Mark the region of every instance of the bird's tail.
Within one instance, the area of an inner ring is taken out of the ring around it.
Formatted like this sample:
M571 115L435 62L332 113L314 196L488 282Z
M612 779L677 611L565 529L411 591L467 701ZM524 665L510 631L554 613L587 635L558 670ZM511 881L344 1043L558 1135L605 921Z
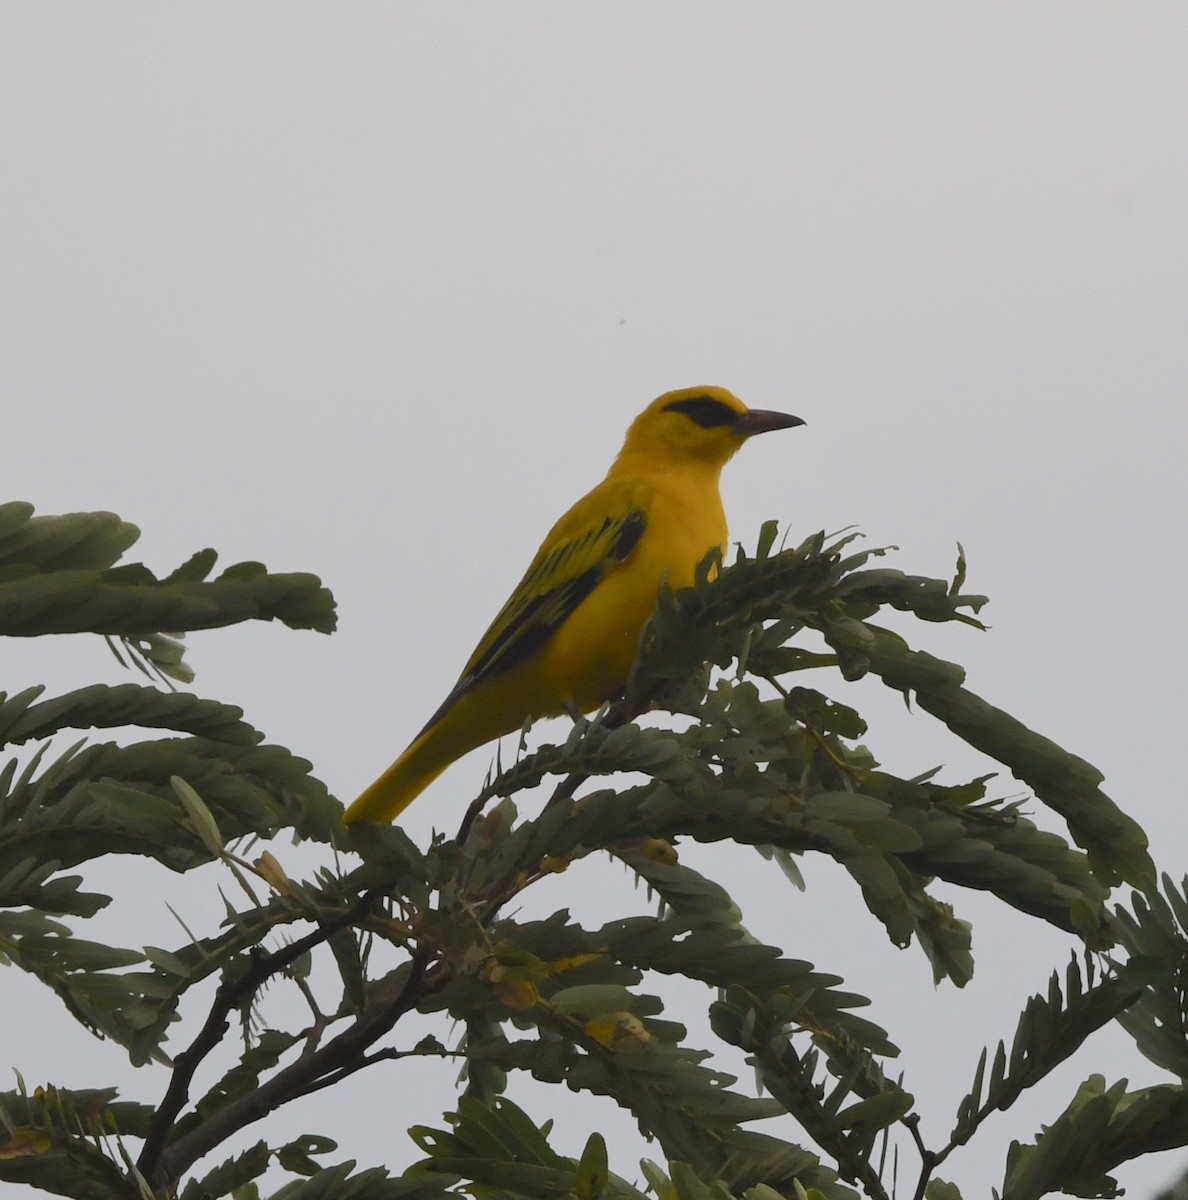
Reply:
M452 759L436 751L433 735L438 726L431 726L414 741L408 748L379 778L363 791L347 810L344 817L346 823L365 821L379 823L392 821L435 779L441 774Z

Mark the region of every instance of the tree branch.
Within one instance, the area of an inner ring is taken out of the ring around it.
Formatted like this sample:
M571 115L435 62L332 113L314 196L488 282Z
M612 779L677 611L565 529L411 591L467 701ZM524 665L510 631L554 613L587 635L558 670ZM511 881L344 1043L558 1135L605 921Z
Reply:
M230 1013L269 979L341 929L358 921L380 893L370 890L340 917L324 922L309 934L272 954L253 956L251 966L237 978L225 981L218 989L210 1012L202 1028L190 1046L174 1059L173 1073L170 1083L154 1116L136 1167L150 1181L158 1174L169 1134L189 1096L189 1089L196 1071L207 1055L219 1045L228 1028Z
M168 1147L161 1156L149 1181L155 1189L175 1183L193 1163L233 1134L291 1100L317 1088L318 1080L328 1073L339 1071L392 1028L403 1014L411 1009L442 976L435 977L425 988L421 986L429 966L428 957L417 953L398 970L384 997L364 1010L353 1024L319 1050L299 1058L248 1095L221 1107L195 1129Z

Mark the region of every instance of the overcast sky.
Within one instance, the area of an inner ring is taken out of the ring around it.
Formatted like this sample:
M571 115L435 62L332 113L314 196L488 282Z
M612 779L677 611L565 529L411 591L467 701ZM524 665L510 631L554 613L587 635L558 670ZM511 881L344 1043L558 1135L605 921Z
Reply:
M1188 294L1188 6L1079 2L1042 4L163 5L12 3L0 7L0 387L5 495L49 512L111 508L144 530L134 555L163 573L200 547L321 575L339 597L341 632L329 639L259 625L191 638L199 693L243 705L250 721L309 759L336 795L348 800L394 758L442 697L554 518L603 474L635 412L669 388L720 383L754 406L793 411L808 425L749 445L723 478L733 538L752 546L762 520L778 517L793 539L856 524L909 571L947 576L961 540L992 632L910 628L913 643L967 664L972 688L1104 769L1107 790L1150 831L1157 864L1179 878L1188 866L1181 758L1185 717L1184 541ZM994 904L955 899L975 925L976 982L934 992L922 953L890 949L835 864L810 862L805 896L743 853L692 847L689 858L734 889L755 932L893 1002L870 1011L899 1044L930 1142L942 1142L983 1042L1009 1035L1022 1000L1066 961L1071 943ZM399 1167L421 1156L402 1131L452 1105L452 1067L410 1083L395 1063L244 1139L326 1127L349 1156ZM1004 1147L1056 1114L1092 1070L1144 1084L1161 1078L1118 1039L1099 1039L1017 1116L996 1119L976 1146L941 1170L978 1197L1001 1185ZM28 1080L99 1084L126 1070L25 980L6 980L0 1018L32 1030L13 1062ZM897 699L834 678L823 684L872 719L871 747L892 768L911 773L943 762L954 781L984 769L925 716L907 717ZM2 688L126 679L97 638L6 647ZM143 871L145 883L102 927L127 944L177 944L164 899L201 913L217 882ZM609 1104L568 1111L561 1098L529 1087L515 1093L537 1119L558 1116L557 1145L576 1154L593 1125L612 1132L612 1167L630 1177L645 1148ZM410 835L453 828L491 760L483 750L456 767L407 813ZM640 902L618 872L590 865L551 895L595 923ZM1134 1197L1150 1195L1188 1155L1122 1169ZM141 1072L129 1094L154 1101L164 1083Z

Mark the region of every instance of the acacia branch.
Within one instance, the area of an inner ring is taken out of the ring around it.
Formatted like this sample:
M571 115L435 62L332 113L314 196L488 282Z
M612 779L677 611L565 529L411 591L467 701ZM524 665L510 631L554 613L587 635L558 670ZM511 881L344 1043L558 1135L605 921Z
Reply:
M176 1141L161 1154L148 1181L156 1190L176 1182L197 1160L233 1134L295 1098L318 1089L322 1078L354 1062L370 1045L389 1031L443 976L425 981L430 959L418 953L398 969L381 999L365 1008L353 1024L319 1050L301 1057L250 1093L217 1109L196 1128Z
M609 706L601 720L595 718L593 724L609 732L634 719L649 709L661 689L658 681L650 684L636 696L630 697L623 693L619 694ZM464 845L473 824L484 808L497 793L489 785L481 791L468 807L454 840L460 845ZM549 808L572 798L578 787L590 777L586 772L574 772L561 779L544 807ZM575 708L571 714L576 721L585 720Z
M172 1078L152 1121L136 1167L147 1180L158 1174L169 1134L189 1096L190 1085L200 1064L219 1045L229 1026L229 1014L268 980L338 931L358 921L379 893L369 890L353 906L339 917L323 922L308 935L273 953L265 955L255 954L248 969L236 978L227 980L218 989L206 1021L191 1045L174 1059Z

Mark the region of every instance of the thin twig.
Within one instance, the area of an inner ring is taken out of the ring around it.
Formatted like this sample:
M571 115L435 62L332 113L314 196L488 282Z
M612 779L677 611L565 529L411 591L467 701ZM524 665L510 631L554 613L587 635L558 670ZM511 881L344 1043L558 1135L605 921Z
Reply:
M921 1159L921 1169L916 1189L913 1195L913 1200L923 1200L927 1186L935 1169L953 1148L952 1143L941 1153L928 1150L919 1131L919 1114L913 1113L902 1118L900 1123L907 1127L910 1132Z
M370 1054L361 1056L332 1074L327 1075L311 1083L305 1090L300 1093L302 1097L335 1085L358 1071L382 1061L391 1061L414 1057L465 1058L467 1052L460 1050L449 1050L443 1047L440 1051L403 1050L389 1048Z
M632 699L631 704L626 694L621 694L610 704L601 720L596 719L592 722L602 729L612 730L633 719L649 707L658 689L654 685L644 693ZM474 822L496 793L486 786L469 805L455 837L458 844L463 846ZM546 804L547 808L571 798L578 787L589 778L589 773L575 772L563 778ZM575 708L571 714L576 721L582 719L581 715Z
M188 1098L190 1086L200 1064L220 1043L229 1026L228 1016L244 999L255 992L272 976L282 971L303 955L325 941L337 931L356 922L380 893L369 890L344 914L322 924L308 935L271 954L255 954L248 969L240 975L225 981L218 989L206 1021L191 1045L174 1059L170 1083L152 1119L137 1165L143 1176L152 1179L157 1175L169 1134Z
M302 1056L253 1091L218 1108L192 1130L169 1146L160 1156L150 1180L158 1190L176 1181L194 1162L242 1128L262 1118L289 1101L316 1089L322 1077L338 1074L343 1067L353 1063L366 1048L389 1031L403 1014L415 1006L428 988L421 988L429 966L429 957L418 953L399 969L383 997L365 1009L348 1028L312 1054ZM432 986L445 977L439 973Z

